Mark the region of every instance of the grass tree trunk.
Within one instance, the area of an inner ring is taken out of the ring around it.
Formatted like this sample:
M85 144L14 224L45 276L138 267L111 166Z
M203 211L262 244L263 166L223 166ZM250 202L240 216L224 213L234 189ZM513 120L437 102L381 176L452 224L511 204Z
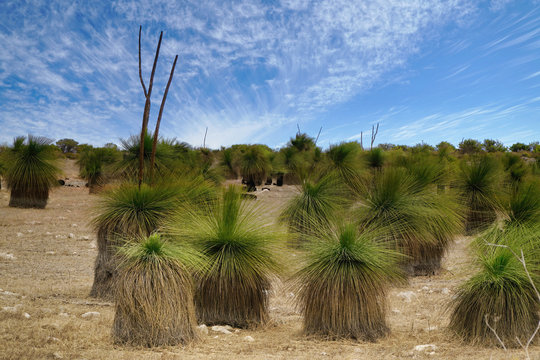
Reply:
M48 201L49 193L49 189L37 190L33 190L31 191L23 189L17 188L12 188L10 198L9 205L10 207L29 208L37 208L42 209L46 207Z

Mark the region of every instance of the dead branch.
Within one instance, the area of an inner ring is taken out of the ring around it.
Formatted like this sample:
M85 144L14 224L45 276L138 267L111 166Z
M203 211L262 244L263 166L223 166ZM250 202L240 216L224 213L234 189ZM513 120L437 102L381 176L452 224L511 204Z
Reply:
M378 124L377 122L376 129L374 125L372 125L371 141L370 150L374 149L373 148L373 145L375 140L378 133L379 126L379 122Z
M155 56L149 83L148 90L149 91L145 91L145 96L146 100L144 109L139 148L140 146L139 159L139 165L138 184L140 189L143 180L144 168L144 140L147 129L148 121L150 112L151 102L151 96L153 85L153 81L161 44L163 32L161 32ZM140 54L139 56L139 68L141 68L141 60ZM141 50L140 41L139 41L139 55ZM139 39L140 40L140 36L142 25L139 32ZM144 82L143 85L143 90L145 90L144 87ZM141 73L141 80L142 78L142 71Z
M168 93L173 77L178 57L178 55L176 55L172 66L169 78L163 96L158 116L154 133L152 149L150 163L150 181L153 182L153 178L155 158L158 138L159 130L160 125L164 107Z
M317 143L321 132L322 130L322 126L321 126L317 136L315 140L315 141L314 145L315 143L315 147Z
M203 140L203 148L205 148L205 144L207 135L208 127L206 127L205 134Z
M493 333L496 337L500 344L503 348L506 352L507 350L507 348L506 348L504 343L499 336L495 330L489 323L488 318L488 314L485 314L484 319L487 326Z

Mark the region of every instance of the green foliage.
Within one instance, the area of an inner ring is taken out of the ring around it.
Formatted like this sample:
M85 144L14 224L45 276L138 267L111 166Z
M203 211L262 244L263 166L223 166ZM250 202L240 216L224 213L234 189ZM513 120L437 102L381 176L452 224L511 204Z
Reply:
M511 224L540 224L540 181L536 179L527 182L519 186L517 190L513 192L507 206L507 213L509 218L508 223Z
M79 160L77 162L79 166L80 176L89 181L90 193L95 185L101 185L105 180L108 172L110 176L114 170L112 170L113 164L120 158L120 153L115 148L107 147L101 148L90 148L83 150L80 154Z
M219 201L211 203L202 211L189 207L182 212L170 227L169 231L181 242L192 242L206 258L207 268L197 275L195 301L199 320L206 324L227 324L239 327L249 327L265 323L268 319L268 292L270 288L270 278L278 270L271 245L278 238L272 227L261 218L258 209L242 201L240 190L230 185Z
M364 155L365 161L370 169L380 169L383 167L385 160L385 153L383 149L377 148L373 149L365 152Z
M482 146L483 150L489 153L500 152L505 152L506 148L503 143L498 140L489 139L485 139L483 142Z
M62 139L57 141L56 144L61 151L65 154L66 153L72 153L76 152L78 144L78 142L72 139L69 139L65 138L67 139Z
M14 140L13 146L4 152L4 159L6 168L5 173L8 188L11 190L11 194L9 206L28 208L43 208L46 206L50 189L57 184L57 177L60 171L56 164L56 155L50 139L28 135L27 140L23 137L19 137Z
M266 180L272 169L268 151L265 148L258 145L251 145L246 149L244 153L240 155L240 172L243 178L248 182L248 186L252 186L259 185Z
M446 172L445 162L435 157L428 154L424 154L413 154L404 162L404 166L412 176L416 187L419 191L427 189L432 185L441 184L446 182L448 175Z
M462 228L462 217L460 208L452 198L444 194L436 196L431 192L419 190L416 182L404 169L394 168L388 168L375 176L371 185L365 191L362 197L362 205L356 211L355 216L362 228L378 228L385 235L385 239L398 250L407 256L405 265L410 273L418 275L425 274L431 274L437 271L440 266L440 261L449 244Z
M523 160L520 155L511 153L506 153L502 158L502 163L503 161L504 168L507 173L509 177L511 182L515 184L521 182L525 178L529 171L528 167Z
M324 177L317 181L307 180L302 183L299 194L290 199L279 218L281 222L287 223L291 231L300 235L300 237L311 234L312 228L322 227L327 226L336 219L341 212L345 209L348 203L345 190L342 183L334 176L330 175Z
M194 269L199 269L201 265L199 254L188 246L165 241L157 233L145 238L138 238L133 242L129 242L119 249L121 260L116 284L115 305L115 316L113 326L113 335L115 342L152 347L157 346L184 344L197 338L196 319L193 301L193 286L190 273Z
M529 145L522 143L519 142L514 144L510 147L510 151L514 152L529 151L530 151L530 149Z
M123 157L117 165L116 172L130 180L137 179L139 170L140 142L140 136L134 135L126 140L122 139L121 141L124 153ZM163 177L170 174L172 169L174 169L174 154L173 141L160 139L157 145L155 157L155 174L159 177ZM145 169L149 169L153 140L153 134L147 133L144 138L144 165ZM145 178L148 174L145 171Z
M386 295L388 286L403 278L397 265L399 254L387 248L376 240L376 236L369 232L360 233L354 223L335 228L320 228L314 235L311 245L308 249L307 262L295 276L295 284L298 289L298 305L304 317L304 332L308 334L316 334L336 338L349 337L363 340L374 341L390 332L385 320L386 308Z
M481 156L473 158L462 160L455 184L463 204L467 207L466 230L470 233L484 229L492 223L496 218L496 212L500 207L500 195L502 185L497 161L491 157L485 156Z
M450 328L465 341L473 343L498 344L494 335L486 324L486 318L507 347L518 347L517 338L524 342L530 337L540 320L539 316L540 302L537 298L533 287L526 274L522 265L507 248L491 248L483 250L488 254L479 256L479 270L476 274L460 287L456 297L451 303L453 309L450 321Z
M360 146L357 142L346 142L339 144L330 146L328 153L328 158L330 159L329 166L329 170L335 172L338 177L348 186L352 189L357 188L360 180L361 172L361 165L360 154L362 150Z
M459 144L459 152L462 154L476 154L481 152L482 150L482 145L479 141L472 139L463 139Z

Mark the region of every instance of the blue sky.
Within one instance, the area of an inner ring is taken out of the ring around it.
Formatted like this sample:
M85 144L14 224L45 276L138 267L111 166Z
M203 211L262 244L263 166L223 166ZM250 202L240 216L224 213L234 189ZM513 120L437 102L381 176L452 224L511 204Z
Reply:
M352 1L348 0L216 1L127 0L107 1L44 1L2 0L0 6L0 143L11 142L14 136L30 133L55 139L70 138L96 145L113 142L139 132L145 99L138 77L137 46L139 25L143 26L143 75L147 84L160 30L165 31L154 84L150 125L153 129L174 55L180 55L164 112L160 134L201 147L208 126L207 145L216 148L237 143L264 143L274 147L284 145L299 127L314 137L322 126L319 144L324 147L345 140L358 140L362 131L366 143L372 124L380 122L377 142L413 145L422 141L432 144L445 140L456 144L463 138L498 139L507 144L540 140L540 1L418 0Z

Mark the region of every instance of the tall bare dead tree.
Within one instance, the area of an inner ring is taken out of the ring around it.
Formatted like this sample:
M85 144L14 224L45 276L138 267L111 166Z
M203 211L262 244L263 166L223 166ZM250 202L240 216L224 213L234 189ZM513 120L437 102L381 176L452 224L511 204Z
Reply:
M144 141L147 130L149 119L151 104L151 97L153 86L153 82L163 35L163 31L161 31L152 68L148 89L146 87L142 75L141 46L141 38L142 26L140 26L139 31L138 51L139 69L139 76L145 97L145 105L144 109L140 140L139 165L138 184L140 189L143 180L144 172ZM150 164L150 179L153 180L153 173L159 128L164 107L170 85L171 84L178 56L176 55L170 74L169 78L162 100L154 134Z
M371 140L370 149L371 150L373 149L373 145L377 135L379 127L379 123L377 123L375 128L374 124L373 126L372 124Z

